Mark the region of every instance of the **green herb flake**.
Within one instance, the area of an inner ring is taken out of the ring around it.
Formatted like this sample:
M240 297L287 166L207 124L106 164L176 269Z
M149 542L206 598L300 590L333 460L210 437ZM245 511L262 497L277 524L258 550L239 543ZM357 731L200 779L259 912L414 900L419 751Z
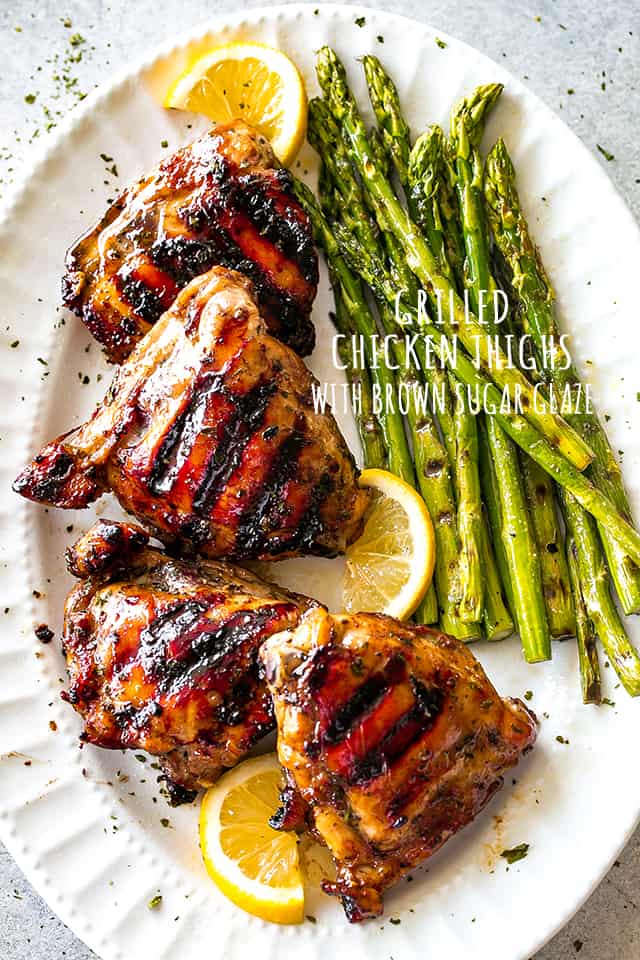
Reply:
M389 923L393 925L398 925L401 923L401 919L396 917L393 917L389 918Z
M69 42L71 46L76 47L81 45L86 42L85 38L79 33L75 33L70 37Z
M530 701L533 697L533 693L531 690L527 690L524 695L525 700Z
M10 347L13 349L17 348L20 344L20 340L15 340L11 342ZM640 401L640 395L639 393L638 398Z
M28 93L30 94L25 95L24 99L25 103L31 105L35 103L37 95L32 93Z
M528 843L520 843L512 848L503 850L500 855L504 859L511 865L525 858L528 854L530 846Z
M381 44L384 44L384 36L382 35L377 35L377 42Z
M165 139L161 141L160 145L163 149L168 147L168 141Z
M63 26L67 29L71 29L73 24L71 18L67 17L61 19L61 22Z
M105 163L109 163L113 162L113 157L105 153L100 153L100 157L103 161Z
M316 924L317 920L315 916L311 915L306 915L306 920L312 924Z
M163 828L169 828L171 825L169 818L164 817L166 818L161 818L160 822Z
M555 739L559 743L565 745L569 745L570 741L561 735L557 735Z
M163 898L161 894L156 894L148 903L148 909L153 910L158 908L162 904Z
M605 158L609 162L615 160L615 155L599 144L595 144L598 150Z
M355 18L355 23L358 27L363 28L366 24L366 19L363 15L359 17Z
M436 36L435 41L436 45L441 49L446 49L448 45L447 44L447 43L440 38Z
M570 95L574 95L575 93L575 89L573 88L568 88L567 90L567 94Z
M615 701L612 700L606 697L601 698L601 703L608 706L613 707L615 707Z

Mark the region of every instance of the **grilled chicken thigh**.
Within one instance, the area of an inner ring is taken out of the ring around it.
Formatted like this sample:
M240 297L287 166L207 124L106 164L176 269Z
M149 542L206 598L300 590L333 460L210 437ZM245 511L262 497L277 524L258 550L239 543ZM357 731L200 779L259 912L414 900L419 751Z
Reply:
M475 817L502 784L502 775L536 739L536 720L519 700L501 700L470 650L460 642L431 629L372 614L332 616L320 607L305 612L296 628L267 638L261 650L268 685L273 695L278 732L278 754L289 781L275 825L292 829L306 824L330 849L337 866L337 880L323 883L324 892L341 897L347 917L353 922L381 914L383 891L432 853Z
M163 540L191 541L204 556L272 559L306 553L329 555L340 553L359 534L369 495L357 485L357 469L331 414L314 412L311 375L296 353L268 334L258 312L249 281L241 274L218 267L191 282L118 370L106 396L89 421L46 446L16 479L14 490L33 500L65 508L82 508L111 488L125 509L147 522Z
M179 561L148 545L148 534L134 525L99 520L68 552L68 568L80 580L66 600L63 643L71 681L65 697L84 718L83 740L105 748L137 748L159 756L174 799L190 799L188 791L211 785L225 768L233 766L273 725L272 701L258 670L257 648L272 632L293 626L309 602L258 579L246 571L219 561Z
M218 126L165 159L150 173L124 191L95 226L72 246L67 255L62 301L80 317L113 361L121 363L140 339L173 302L179 290L195 277L217 264L238 269L254 282L268 330L305 356L314 348L314 333L310 313L318 282L318 266L308 218L292 194L290 173L279 167L268 141L246 122L236 120Z

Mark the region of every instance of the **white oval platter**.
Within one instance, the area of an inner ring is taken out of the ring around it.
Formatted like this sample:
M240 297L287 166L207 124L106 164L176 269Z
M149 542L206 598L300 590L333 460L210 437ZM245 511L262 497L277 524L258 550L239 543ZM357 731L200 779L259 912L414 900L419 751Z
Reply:
M527 667L516 640L474 648L502 695L533 693L531 704L542 720L539 744L481 816L428 864L388 895L384 919L349 927L338 904L320 895L313 877L306 912L317 920L288 928L270 925L236 910L207 880L198 851L195 806L170 811L158 793L157 772L134 756L78 747L79 719L58 697L66 675L58 642L43 647L33 635L34 625L47 622L60 635L63 598L71 583L63 564L64 548L98 515L120 517L115 501L104 497L95 510L72 514L28 505L9 490L12 479L38 445L84 418L102 395L110 373L81 323L57 307L65 248L101 211L116 187L106 185L102 152L114 157L122 185L204 128L197 120L166 113L157 102L167 83L197 48L235 38L251 38L282 47L299 64L311 95L315 92L314 51L327 42L344 58L362 105L367 101L357 57L370 50L380 55L396 81L415 134L429 121L446 122L452 102L479 82L503 80L507 90L490 123L486 142L502 133L516 161L523 199L556 288L566 329L572 331L574 355L590 380L622 459L636 513L640 516L640 377L634 357L637 341L637 265L640 261L640 234L628 211L595 160L552 112L506 71L471 48L423 24L368 9L312 4L270 8L215 20L157 50L100 88L71 114L7 206L0 226L1 554L4 606L0 666L0 835L31 881L65 922L105 960L148 956L197 960L206 957L316 960L326 953L355 960L438 956L525 960L570 918L601 878L636 825L640 808L640 768L637 749L639 706L617 687L613 670L604 670L607 696L616 705L582 706L574 643L555 644L553 663ZM339 591L340 561L301 560L279 566L277 578L335 605ZM324 271L314 313L319 343L310 365L321 379L335 380L330 358L329 291ZM531 844L528 857L510 868L499 852L523 841ZM313 184L317 161L306 146L297 169ZM338 411L341 426L353 448L357 442L352 421ZM150 911L146 904L160 892L162 905ZM629 625L636 643L640 638L637 620Z

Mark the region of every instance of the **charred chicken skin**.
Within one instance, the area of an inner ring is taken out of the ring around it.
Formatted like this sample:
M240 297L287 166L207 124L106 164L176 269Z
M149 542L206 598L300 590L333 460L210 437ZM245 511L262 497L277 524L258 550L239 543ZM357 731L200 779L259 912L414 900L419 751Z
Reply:
M161 539L188 541L204 556L273 559L307 553L331 556L341 552L359 534L369 495L357 486L357 467L330 413L315 413L312 395L313 377L295 352L268 334L257 310L250 282L241 274L218 267L191 282L116 373L104 401L87 422L46 446L15 480L14 489L29 499L65 508L83 508L110 488L127 511L148 523Z
M84 718L84 741L106 748L140 749L159 756L174 800L192 799L191 791L211 785L225 768L233 766L274 724L271 699L258 668L258 647L271 633L294 625L309 602L264 582L240 568L218 561L180 561L148 545L148 534L137 526L100 520L67 553L69 571L80 580L67 596L63 640L70 681L65 697Z
M264 318L270 331L303 355L312 352L315 333L309 316L318 283L318 265L308 218L291 192L291 175L278 165L268 141L246 122L236 120L218 126L165 159L150 173L128 188L111 204L102 219L68 250L62 301L80 317L113 362L122 363L139 340L175 300L179 290L196 277L218 264L240 270L254 282Z
M383 891L426 858L475 817L502 784L502 776L536 740L536 719L519 700L501 700L472 653L459 641L431 629L372 614L332 616L320 607L305 612L296 628L268 638L260 651L274 703L278 732L278 754L289 781L274 825L290 829L307 825L328 847L337 865L337 880L322 884L326 893L340 897L349 921L358 921L381 914Z

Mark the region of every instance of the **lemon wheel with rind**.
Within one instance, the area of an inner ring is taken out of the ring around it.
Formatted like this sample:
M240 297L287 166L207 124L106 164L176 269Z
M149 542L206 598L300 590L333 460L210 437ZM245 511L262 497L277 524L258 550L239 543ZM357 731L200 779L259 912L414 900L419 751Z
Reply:
M418 607L432 579L435 559L435 541L433 527L426 505L415 489L394 474L380 469L367 469L360 476L360 485L372 490L372 503L367 515L363 532L358 540L347 549L343 593L344 608L350 612L364 611L384 613L402 619L408 618Z
M218 887L231 901L247 912L273 923L284 924L302 923L304 917L304 885L300 867L297 836L293 833L273 829L269 824L269 818L279 806L283 775L275 754L269 754L244 761L221 777L203 796L200 813L200 847L207 871Z
M241 118L254 126L269 139L276 155L283 165L290 164L300 149L306 133L307 97L303 80L293 61L282 51L264 44L252 42L233 42L213 49L201 56L176 79L165 95L163 105L168 108L186 110L206 116L215 123Z

